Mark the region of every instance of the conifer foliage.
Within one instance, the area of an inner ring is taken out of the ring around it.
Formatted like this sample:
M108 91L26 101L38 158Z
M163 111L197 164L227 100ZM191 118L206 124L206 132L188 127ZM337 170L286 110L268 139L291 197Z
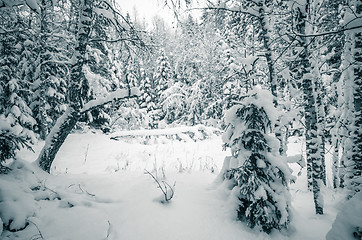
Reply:
M228 163L224 163L224 179L232 180L234 183L233 191L237 191L237 196L240 202L237 210L238 214L238 219L244 222L251 228L255 227L269 233L274 229L280 230L287 227L290 220L289 210L290 200L288 189L288 182L290 178L290 171L284 159L280 155L278 151L278 140L270 135L275 117L271 115L276 111L272 104L272 95L267 91L258 89L253 91L241 104L233 106L225 115L225 121L227 128L223 136L225 147L231 148L233 156Z

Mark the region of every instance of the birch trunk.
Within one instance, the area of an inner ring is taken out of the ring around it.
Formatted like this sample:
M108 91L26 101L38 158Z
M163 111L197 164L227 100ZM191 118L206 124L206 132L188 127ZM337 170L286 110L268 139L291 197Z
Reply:
M324 129L326 128L325 119L325 112L324 108L325 108L323 101L325 95L324 91L321 86L321 80L320 78L318 82L316 85L316 92L315 90L316 96L316 104L318 111L317 117L318 121L318 136L320 139L319 150L321 161L321 177L324 184L325 186L326 184L326 176L325 155L325 133Z
M334 135L334 141L333 145L334 149L332 158L333 164L332 168L333 182L333 187L334 189L338 188L339 180L338 182L339 162L339 140L336 135L335 137Z
M304 105L304 111L306 130L306 152L308 168L311 174L314 202L316 214L323 214L323 202L320 190L322 176L321 175L321 159L318 145L319 141L317 124L317 114L316 103L314 93L313 75L311 73L311 66L309 59L308 43L306 37L301 37L300 41L304 52L301 55L302 81ZM309 9L309 3L308 0L305 11L298 9L297 24L297 29L302 35L306 35L306 25Z
M270 87L271 92L274 97L273 103L276 108L278 105L278 99L277 84L276 77L274 71L274 64L272 54L271 43L270 39L271 31L270 31L267 17L266 13L269 7L273 2L266 0L264 2L260 3L259 8L259 20L260 24L263 47L265 52L265 58L267 63L268 69L268 75ZM286 155L286 133L282 131L283 126L280 126L279 118L275 126L275 137L279 140L280 144L279 151L281 155Z
M346 54L350 56L346 58L352 65L350 71L349 77L344 79L346 81L350 81L351 89L351 94L350 98L351 104L350 104L352 116L351 115L349 130L350 130L349 139L351 149L351 153L345 162L346 166L346 173L345 177L346 185L349 190L348 198L352 198L355 193L362 191L362 118L362 47L362 31L360 28L352 32L346 32L346 38L350 45ZM362 2L359 0L355 0L351 2L350 12L354 9L356 10L353 14L361 15L362 11Z
M82 70L85 63L86 48L88 43L90 31L92 26L92 16L93 0L82 0L82 7L80 13L79 23L77 34L77 44L73 55L73 59L70 77L70 82L68 92L69 104L67 112L57 121L56 125L46 139L46 143L39 156L37 161L39 166L45 171L50 172L51 166L57 153L67 137L76 124L80 117L80 112L82 105L83 81L86 81Z

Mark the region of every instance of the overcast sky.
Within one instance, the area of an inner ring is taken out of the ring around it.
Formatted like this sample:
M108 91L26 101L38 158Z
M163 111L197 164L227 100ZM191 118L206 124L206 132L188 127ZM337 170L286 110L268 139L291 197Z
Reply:
M169 8L164 6L164 0L118 0L123 13L129 12L133 20L135 9L136 9L139 20L145 18L147 23L151 25L153 16L157 15L161 17L171 26L175 23L174 16L172 12ZM198 6L202 6L201 2L205 2L202 0L193 1L194 7ZM196 17L200 16L200 11L195 10L191 13Z
M135 8L138 13L138 17L141 18L140 20L144 18L146 19L147 23L151 24L152 18L156 15L158 15L164 18L166 22L169 22L170 26L173 19L173 15L171 11L166 7L165 7L161 4L165 1L159 0L118 0L119 3L121 8L124 13L128 11L132 17L133 19L134 15L134 10Z

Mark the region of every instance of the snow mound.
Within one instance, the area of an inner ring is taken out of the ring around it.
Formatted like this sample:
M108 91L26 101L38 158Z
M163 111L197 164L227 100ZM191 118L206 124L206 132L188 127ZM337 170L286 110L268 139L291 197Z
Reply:
M358 193L352 198L345 203L341 210L337 215L336 219L332 226L332 229L327 233L326 240L338 240L342 239L347 240L351 240L362 239L362 192Z
M11 171L7 174L0 175L0 218L6 230L15 231L23 229L28 225L27 219L33 216L37 207L35 201L35 192L40 189L41 184L38 177L40 170L32 166L28 163L19 160L14 162L11 166Z

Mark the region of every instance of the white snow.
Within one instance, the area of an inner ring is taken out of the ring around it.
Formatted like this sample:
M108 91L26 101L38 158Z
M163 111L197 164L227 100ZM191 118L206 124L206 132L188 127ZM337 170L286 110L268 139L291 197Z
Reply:
M235 208L238 204L235 192L229 190L230 182L214 183L225 159L231 153L222 151L221 136L213 135L202 141L180 141L167 138L161 134L154 143L146 145L136 137L132 142L111 140L109 136L96 132L70 134L53 163L52 175L45 174L35 167L19 160L14 171L6 175L0 175L0 210L6 206L7 211L1 211L0 220L7 224L12 219L11 227L16 229L28 221L29 225L23 230L15 233L3 229L0 239L30 239L40 232L44 239L108 239L151 240L168 239L195 240L206 239L210 240L271 239L315 240L324 239L336 215L336 206L342 195L327 189L323 189L325 197L325 216L315 216L312 193L306 190L306 171L302 169L302 174L290 188L292 197L293 217L290 230L286 233L275 232L269 235L250 229L236 220ZM168 204L160 203L161 192L152 178L143 172L145 168L171 185L175 182L175 195ZM42 144L34 146L35 154L24 149L17 156L31 162L36 159ZM300 139L292 141L288 150L289 155L300 155ZM258 196L263 199L265 190L260 187ZM294 169L299 169L299 165L293 162L290 166ZM168 133L180 130L164 129ZM135 135L141 135L140 131L135 131Z
M136 87L134 87L130 89L119 89L115 91L110 93L106 96L104 97L100 97L94 100L89 101L88 103L84 105L84 106L81 110L81 112L84 112L94 107L110 102L113 100L118 99L122 99L122 98L138 96L140 95L139 89Z
M333 224L332 229L328 233L326 239L329 240L337 240L341 239L350 240L358 239L358 236L361 240L362 234L362 193L358 193L352 198L344 203ZM353 232L357 232L359 231L358 235L354 236Z

